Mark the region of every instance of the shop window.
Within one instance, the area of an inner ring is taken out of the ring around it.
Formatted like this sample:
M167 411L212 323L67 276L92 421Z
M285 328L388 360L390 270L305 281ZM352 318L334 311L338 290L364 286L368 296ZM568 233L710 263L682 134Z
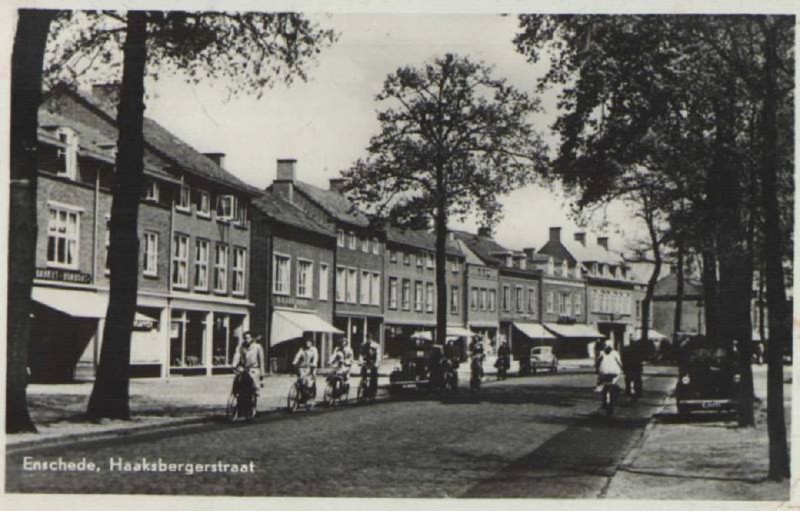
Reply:
M186 368L201 367L205 364L204 355L206 320L208 313L200 311L188 311L173 309L171 318L170 337L170 364L172 368Z

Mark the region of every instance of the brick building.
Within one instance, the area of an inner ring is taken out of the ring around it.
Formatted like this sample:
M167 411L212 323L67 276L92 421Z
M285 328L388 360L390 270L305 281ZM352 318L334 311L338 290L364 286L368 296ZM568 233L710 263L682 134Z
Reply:
M253 201L252 277L250 282L252 299L255 305L252 320L252 330L264 336L267 341L267 355L272 371L285 371L305 339L312 338L320 353L323 365L327 364L332 351L334 334L345 334L333 327L334 303L334 276L336 241L334 233L308 216L284 195L277 193L264 193Z
M248 203L255 191L221 168L221 154L202 155L151 120L144 120L146 188L143 192L138 225L141 249L137 305L131 349L131 375L165 377L171 373L208 374L226 367L242 331L248 327L250 303L247 296L248 262L250 242ZM76 376L92 376L98 361L108 299L108 273L106 265L117 132L115 117L104 88L97 88L93 97L59 87L39 111L39 142L38 237L33 295L35 316L31 338L31 372L34 380L68 380Z
M420 334L435 339L437 294L435 264L435 235L427 231L402 229L390 227L386 230L385 273L385 311L384 315L386 352L388 356L399 356L410 347L412 334ZM448 335L454 337L469 336L469 332L464 328L463 287L464 259L455 241L447 241L447 266L446 270Z
M296 159L279 160L277 178L268 190L284 197L323 227L336 235L336 242L334 274L334 312L333 325L339 330L343 331L348 342L357 353L363 341L369 337L380 343L382 352L385 353L383 319L384 308L382 291L385 239L383 232L372 229L366 216L360 212L353 210L349 201L340 193L341 179L331 179L331 189L326 190L296 179Z

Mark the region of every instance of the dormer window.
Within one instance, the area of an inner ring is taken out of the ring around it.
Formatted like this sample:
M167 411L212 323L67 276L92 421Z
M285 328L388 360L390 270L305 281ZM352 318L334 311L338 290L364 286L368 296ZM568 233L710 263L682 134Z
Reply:
M581 271L581 267L580 263L577 263L575 269L575 278L577 279L581 279L582 277Z
M554 261L552 257L549 257L548 260L547 273L552 276L555 272L555 266Z
M511 254L507 254L505 257L505 263L506 267L511 268L513 267L513 257Z
M146 183L144 193L144 200L151 202L159 202L160 194L160 187L158 181L151 180Z
M218 221L228 221L232 219L234 215L235 205L235 197L232 195L219 195L217 199L216 217Z
M72 128L66 127L59 127L56 132L57 138L63 147L58 149L58 157L63 160L63 166L58 171L58 175L72 179L76 179L77 175L78 159L78 135Z
M562 275L567 278L569 270L567 258L562 261Z

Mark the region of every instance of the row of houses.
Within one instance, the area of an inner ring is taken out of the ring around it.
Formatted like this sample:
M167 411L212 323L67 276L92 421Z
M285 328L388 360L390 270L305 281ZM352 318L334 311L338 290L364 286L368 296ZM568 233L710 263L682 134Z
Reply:
M373 227L366 215L354 210L342 191L343 180L332 179L327 190L299 180L296 159L278 160L276 180L264 191L246 184L225 169L224 153L201 153L150 119L144 121L146 189L142 190L138 225L140 242L139 286L131 355L132 376L208 375L226 371L243 332L249 330L263 337L272 370L283 371L303 338L313 338L326 363L336 337L343 337L356 349L369 337L380 343L384 357L402 354L412 337L434 336L436 312L434 237L430 232ZM65 380L92 375L98 361L109 287L107 260L117 130L112 89L98 85L91 95L65 88L51 91L39 112L39 146L38 229L30 367L34 380ZM508 250L485 233L451 232L447 245L446 267L448 335L465 345L468 335L483 335L490 350L506 339L519 357L534 343L553 343L561 356L587 356L587 345L600 336L624 344L635 330L644 285L633 278L628 266L602 236L592 243L581 233L566 241L554 226L544 247Z

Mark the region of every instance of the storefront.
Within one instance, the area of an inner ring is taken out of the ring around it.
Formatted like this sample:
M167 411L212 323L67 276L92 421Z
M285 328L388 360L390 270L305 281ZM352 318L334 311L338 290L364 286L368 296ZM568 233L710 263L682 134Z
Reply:
M592 344L598 339L606 337L591 326L583 324L572 324L544 323L544 327L556 337L554 345L554 351L557 357L562 358L586 358L591 356Z
M270 346L268 350L269 368L270 372L285 372L291 370L291 363L296 353L303 345L306 339L311 339L319 353L321 366L327 366L334 347L334 336L340 336L346 333L335 327L320 317L313 311L307 311L295 309L276 309L272 312L270 334Z

